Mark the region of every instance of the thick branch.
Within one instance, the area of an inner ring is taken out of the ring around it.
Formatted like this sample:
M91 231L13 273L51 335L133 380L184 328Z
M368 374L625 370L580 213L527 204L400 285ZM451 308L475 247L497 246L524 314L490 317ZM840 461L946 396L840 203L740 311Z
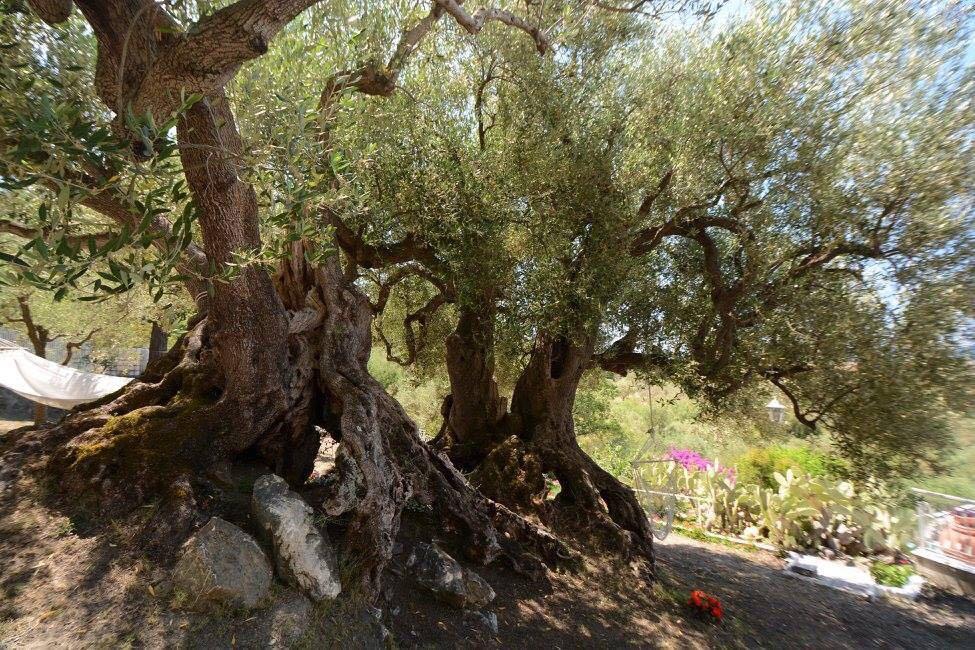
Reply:
M77 341L71 341L66 343L65 352L65 356L61 363L61 365L67 366L70 362L73 356L75 350L80 348L90 341L94 334L98 332L101 328L94 328L85 337Z
M673 177L674 171L671 169L666 172L659 182L655 190L647 195L641 203L637 213L639 217L644 217L648 216L654 203L663 193L669 185Z
M46 358L46 349L48 344L51 340L47 329L34 321L32 313L29 304L29 295L18 295L17 301L22 318L12 320L23 323L30 341L36 355L42 358Z
M444 8L469 34L474 35L478 34L486 23L492 21L497 21L526 32L532 38L539 53L544 54L551 48L551 44L538 26L531 25L523 19L508 11L495 8L479 8L472 16L462 6L464 0L436 0L437 4Z
M813 417L809 417L807 413L803 412L800 406L797 396L787 387L779 376L771 375L767 379L780 390L785 395L792 405L794 415L799 422L810 429L815 429L820 416Z
M28 4L35 13L43 20L47 23L53 25L67 20L71 13L73 5L72 0L28 0Z
M320 0L240 0L203 18L161 52L152 65L132 99L133 112L140 116L150 111L156 118L166 116L179 105L181 93L197 93L208 95L222 88L234 75L242 64L267 52L270 42L279 31L299 14Z
M637 351L638 338L636 330L629 330L620 338L607 347L603 352L594 355L594 361L602 369L625 377L630 370L638 368L660 367L668 365L670 361L669 357L660 350Z
M34 228L20 222L0 219L0 233L10 234L27 239L33 239L40 236L47 240L51 235L50 227ZM102 231L104 232L63 235L58 239L66 241L74 247L81 246L93 238L98 245L103 245L114 237L114 232Z
M401 241L383 245L374 245L366 243L360 233L354 231L333 211L327 210L328 221L335 229L336 239L343 251L352 258L361 268L382 268L387 266L409 262L420 262L432 270L440 268L441 264L432 247L418 240L414 233L408 233Z
M453 288L420 264L411 263L397 267L384 279L377 277L373 278L378 288L377 298L375 302L369 304L376 315L383 312L394 287L410 277L420 277L426 280L436 287L450 303L456 299L456 294Z
M430 12L413 27L404 32L397 46L386 67L394 76L398 75L409 56L416 50L423 39L429 32L433 26L444 14L444 9L438 4L434 2Z

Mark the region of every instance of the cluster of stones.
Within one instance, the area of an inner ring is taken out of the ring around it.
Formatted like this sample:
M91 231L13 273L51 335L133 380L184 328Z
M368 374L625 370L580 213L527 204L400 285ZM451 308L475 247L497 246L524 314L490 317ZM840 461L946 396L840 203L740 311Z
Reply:
M187 596L187 606L200 610L228 608L253 609L267 600L276 573L280 580L317 602L335 599L342 591L335 551L326 533L315 525L313 509L278 476L270 474L260 477L254 484L251 502L251 510L261 543L238 526L214 516L186 542L174 571L173 584ZM480 625L497 634L496 614L477 611L495 599L495 592L483 578L464 567L435 544L416 543L405 562L416 584L443 602L463 610Z

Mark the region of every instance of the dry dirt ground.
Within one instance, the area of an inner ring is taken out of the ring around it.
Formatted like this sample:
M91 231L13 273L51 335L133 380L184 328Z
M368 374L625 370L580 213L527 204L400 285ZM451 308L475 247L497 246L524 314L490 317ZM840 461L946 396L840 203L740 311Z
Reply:
M627 567L590 559L579 572L552 573L547 579L530 580L502 567L476 568L499 594L490 609L498 616L499 632L495 636L470 616L440 604L415 587L402 566L403 553L398 554L389 570L381 618L397 648L626 648L791 647L910 648L975 647L975 603L933 592L917 604L868 601L791 578L781 572L782 561L769 554L739 550L673 535L658 547L659 580L651 586L639 581ZM356 604L311 607L302 597L281 585L263 609L206 616L195 614L167 588L168 566L136 552L123 552L131 533L122 524L102 526L94 533L42 503L43 488L35 479L40 459L0 431L0 648L97 647L155 647L220 648L257 647L339 648L384 647ZM720 626L689 617L683 605L689 590L700 588L721 597L727 617ZM411 532L431 529L423 522L406 524L407 538Z

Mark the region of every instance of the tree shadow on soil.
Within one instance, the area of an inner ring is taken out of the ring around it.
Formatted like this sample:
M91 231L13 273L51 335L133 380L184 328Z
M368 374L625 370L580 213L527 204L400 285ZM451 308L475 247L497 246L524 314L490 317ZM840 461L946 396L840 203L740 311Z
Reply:
M746 553L676 537L657 547L658 566L663 576L676 577L690 589L702 589L716 596L723 602L727 621L740 635L737 641L751 647L903 647L912 648L958 646L975 647L975 602L938 591L914 603L881 599L874 601L795 578L781 570L782 562L764 553Z

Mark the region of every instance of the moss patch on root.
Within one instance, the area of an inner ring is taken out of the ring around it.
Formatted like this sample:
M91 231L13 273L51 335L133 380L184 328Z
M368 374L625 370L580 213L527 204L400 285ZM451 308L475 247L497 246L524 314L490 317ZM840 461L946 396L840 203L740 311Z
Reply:
M166 489L178 476L198 470L212 457L212 445L219 435L210 412L211 402L197 398L177 400L165 406L147 406L110 419L102 426L84 433L68 443L52 460L54 472L59 476L62 489L83 506L91 506L93 496L101 507L108 502L140 503Z

